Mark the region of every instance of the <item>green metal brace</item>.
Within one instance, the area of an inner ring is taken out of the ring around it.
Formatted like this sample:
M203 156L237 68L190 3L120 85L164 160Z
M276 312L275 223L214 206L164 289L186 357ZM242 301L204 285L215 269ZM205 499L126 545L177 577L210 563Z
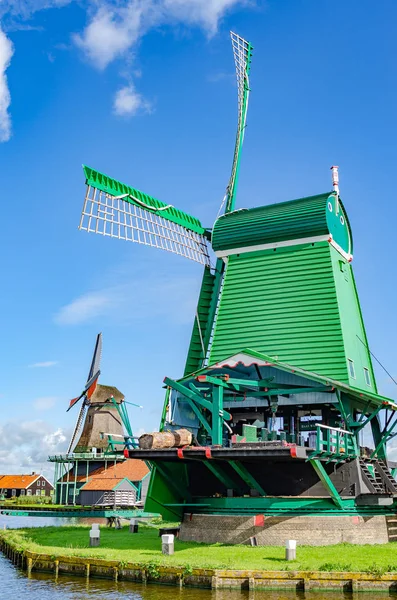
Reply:
M155 467L160 473L165 480L167 484L173 489L176 494L184 500L191 501L191 496L187 489L182 485L178 485L173 481L172 476L163 465L156 463Z
M230 461L229 463L243 480L249 487L258 491L261 496L265 496L267 495L261 486L247 469L240 461Z
M324 468L320 461L316 459L310 459L309 461L313 467L327 491L328 491L333 501L339 509L343 509L343 503L341 498L330 478Z
M209 460L205 460L207 461L202 461L202 465L203 463L227 489L233 489L238 491L241 495L243 491L242 491L238 484L217 465Z

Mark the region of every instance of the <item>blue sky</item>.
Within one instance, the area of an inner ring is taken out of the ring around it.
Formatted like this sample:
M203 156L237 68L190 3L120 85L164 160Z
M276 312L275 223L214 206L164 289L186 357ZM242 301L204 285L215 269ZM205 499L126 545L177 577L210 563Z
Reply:
M84 193L83 162L199 217L205 226L212 226L228 180L234 144L237 104L229 29L237 31L255 45L250 84L252 89L237 201L238 207L259 205L319 193L331 189L329 166L339 164L341 194L352 223L355 242L354 267L371 349L396 377L396 274L395 227L397 212L394 187L396 166L397 6L393 0L332 0L148 0L96 1L40 0L0 1L0 156L2 191L2 292L0 296L1 366L0 469L17 470L44 466L47 451L62 447L76 416L65 412L68 400L78 394L84 384L97 331L104 335L101 383L116 384L129 400L145 406L130 412L136 431L157 427L163 399L162 377L182 375L202 269L185 259L148 248L89 235L77 230ZM396 388L381 371L377 378L381 392L396 397ZM10 462L9 449L15 445L22 449Z

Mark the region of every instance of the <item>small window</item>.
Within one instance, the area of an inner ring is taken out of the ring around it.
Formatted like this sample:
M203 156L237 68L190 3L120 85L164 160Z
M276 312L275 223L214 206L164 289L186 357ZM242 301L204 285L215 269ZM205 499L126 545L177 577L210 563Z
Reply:
M90 414L88 417L88 423L91 423L92 421L92 417Z
M33 490L29 489L27 491L27 496L31 496L32 495L32 491Z
M45 484L45 480L42 481L42 485L44 488Z
M25 490L23 489L21 489L20 494L21 496L25 496Z
M371 380L370 378L369 369L364 367L364 373L365 381L368 386L371 386Z
M344 221L345 223L344 218L342 214L340 217L340 222L343 226L344 225Z
M37 481L37 486L40 486L40 480Z
M40 496L41 494L41 490L36 490L36 496Z
M332 204L331 202L328 202L328 208L331 213L333 209Z
M16 496L16 489L12 489L11 495L14 497Z
M348 359L349 374L351 378L355 379L356 378L355 373L354 361L352 359Z

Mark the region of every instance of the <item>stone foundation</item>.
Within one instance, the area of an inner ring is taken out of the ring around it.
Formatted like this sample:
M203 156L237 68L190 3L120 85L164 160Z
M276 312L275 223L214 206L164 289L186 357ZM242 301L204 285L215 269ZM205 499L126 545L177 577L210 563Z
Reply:
M192 541L209 543L250 544L250 538L255 537L258 545L284 546L287 539L295 539L299 545L321 546L337 544L344 542L355 544L383 544L389 541L387 518L383 516L362 517L358 516L304 516L290 517L284 516L270 517L262 517L207 515L194 515L185 515L180 531L180 539L184 541Z

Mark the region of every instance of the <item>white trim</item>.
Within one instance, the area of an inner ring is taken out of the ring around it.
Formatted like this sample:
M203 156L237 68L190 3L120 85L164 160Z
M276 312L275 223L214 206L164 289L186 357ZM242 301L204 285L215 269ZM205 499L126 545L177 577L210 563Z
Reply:
M351 262L353 259L353 255L344 251L339 244L337 244L333 239L331 234L330 237L330 244L349 262Z
M218 251L215 252L216 256L225 260L225 258L231 255L243 254L246 253L292 246L327 241L350 263L353 257L353 256L345 252L333 239L331 234L325 234L327 235L316 236L305 238L300 238L278 242L241 247Z
M39 473L34 480L28 485L24 488L27 489L33 485L38 479L40 477Z
M330 240L330 235L326 234L328 235L316 236L308 238L300 238L296 239L264 244L249 246L242 247L219 251L215 252L217 257L222 258L232 255L258 251L263 250L274 249L280 247L286 247L298 245L303 244L312 243Z
M52 488L53 489L55 489L53 485L44 475L40 474L38 474L36 478L32 483L25 487L27 488L24 489L28 489L31 486L36 482L38 478L42 477Z

